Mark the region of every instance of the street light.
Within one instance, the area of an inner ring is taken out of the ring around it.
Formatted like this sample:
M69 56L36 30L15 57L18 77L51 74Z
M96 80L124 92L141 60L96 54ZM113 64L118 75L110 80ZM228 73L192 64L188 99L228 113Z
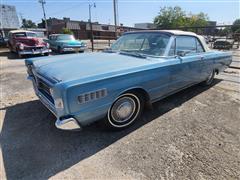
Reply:
M91 9L92 7L96 8L96 4L94 3L90 4L92 3L89 3L89 20L90 26L91 38L90 36L91 40L91 44L92 52L94 50L93 39L93 31L92 27L91 14Z

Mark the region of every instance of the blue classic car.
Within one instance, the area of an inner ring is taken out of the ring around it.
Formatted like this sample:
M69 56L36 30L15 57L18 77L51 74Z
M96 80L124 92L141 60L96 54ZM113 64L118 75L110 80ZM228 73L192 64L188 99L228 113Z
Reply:
M84 52L84 51L87 47L85 43L82 41L76 40L73 35L63 34L54 34L49 36L49 40L47 41L50 45L50 48L55 51L59 53L68 52Z
M124 33L109 49L102 52L94 53L76 54L38 58L27 59L25 63L28 69L29 78L32 80L35 91L37 95L42 102L57 118L55 125L61 129L78 129L95 121L100 120L108 127L116 129L121 129L130 126L138 119L146 104L150 104L181 90L188 87L201 82L206 85L210 85L213 81L215 73L222 71L228 67L233 59L231 53L215 51L209 50L205 42L203 37L190 32L160 30L158 31L143 31Z

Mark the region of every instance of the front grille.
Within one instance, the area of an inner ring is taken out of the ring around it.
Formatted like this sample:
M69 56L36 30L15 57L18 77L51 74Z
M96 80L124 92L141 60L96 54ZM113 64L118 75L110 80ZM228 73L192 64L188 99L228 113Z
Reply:
M32 46L26 46L25 45L24 50L39 50L43 48L42 46L38 47Z
M52 96L50 92L50 88L48 84L44 82L41 78L37 77L35 77L36 82L38 90L53 104L54 104L54 101Z

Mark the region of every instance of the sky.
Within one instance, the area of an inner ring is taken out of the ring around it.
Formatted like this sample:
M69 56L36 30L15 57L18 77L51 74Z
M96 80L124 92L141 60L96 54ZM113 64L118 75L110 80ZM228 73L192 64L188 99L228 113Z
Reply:
M135 23L153 22L154 17L158 15L160 8L166 6L179 6L188 13L196 13L203 12L208 14L209 19L213 21L217 21L219 25L226 24L224 25L231 24L235 19L240 18L240 0L172 0L118 0L118 21L126 26L134 26ZM96 8L92 8L92 21L98 21L99 23L110 24L114 24L113 11L113 0L46 0L46 6L45 4L47 18L50 17L54 17L58 18L69 17L73 20L80 20L87 21L89 17L88 10L88 3L96 2ZM40 3L36 0L0 0L0 4L15 5L17 10L18 16L22 15L23 18L30 19L37 23L41 22L41 18L43 17L43 14Z

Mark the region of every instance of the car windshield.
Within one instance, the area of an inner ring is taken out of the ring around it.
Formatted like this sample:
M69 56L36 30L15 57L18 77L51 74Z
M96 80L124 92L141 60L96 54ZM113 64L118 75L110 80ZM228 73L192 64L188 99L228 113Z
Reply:
M37 35L35 33L27 32L28 33L24 32L18 32L20 33L15 33L15 37L37 37Z
M72 35L61 35L56 38L59 40L75 40L74 36Z
M28 32L27 35L27 37L37 37L37 34L35 33Z
M121 37L111 46L111 50L113 51L117 51L121 52L121 51L141 54L155 56L163 56L167 45L169 41L170 37L171 36L161 33L144 33L138 32L140 33L132 33L126 34Z
M40 38L44 38L44 32L36 32L36 36Z

